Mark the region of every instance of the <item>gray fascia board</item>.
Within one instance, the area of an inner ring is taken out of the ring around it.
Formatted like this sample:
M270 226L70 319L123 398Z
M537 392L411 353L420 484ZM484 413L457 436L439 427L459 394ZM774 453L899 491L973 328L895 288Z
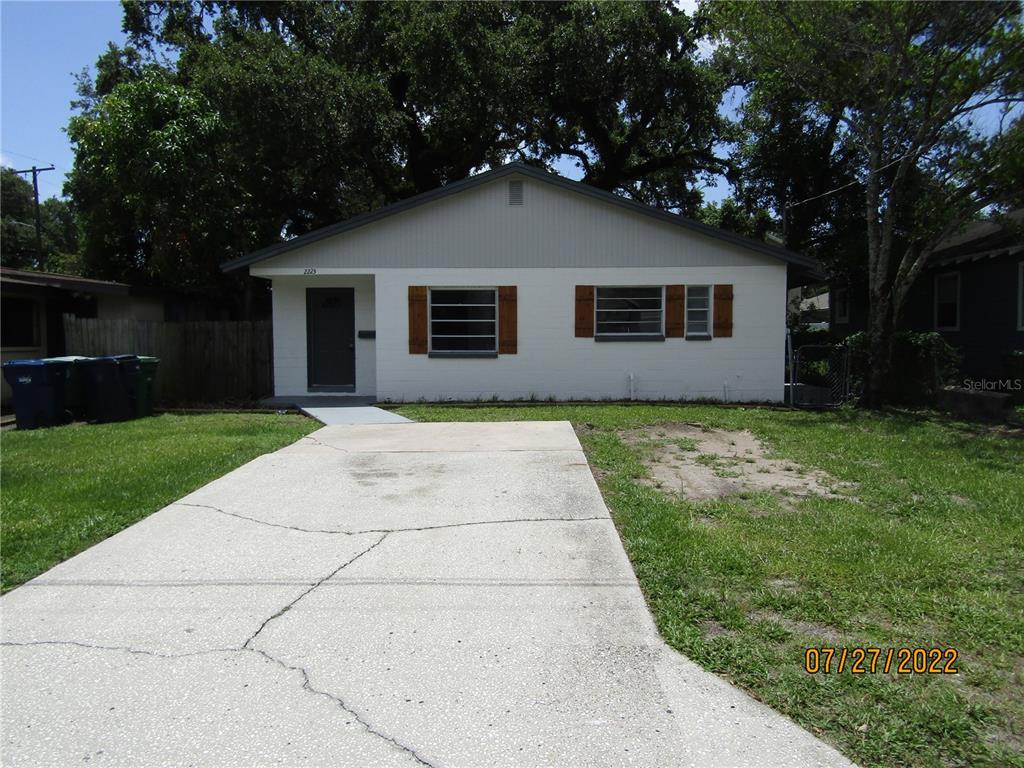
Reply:
M221 270L227 272L251 265L318 241L364 226L390 216L503 177L516 173L609 203L625 209L763 254L791 264L820 272L818 262L813 258L776 246L739 235L590 186L520 162L513 162L500 167L444 186L322 228L221 264Z

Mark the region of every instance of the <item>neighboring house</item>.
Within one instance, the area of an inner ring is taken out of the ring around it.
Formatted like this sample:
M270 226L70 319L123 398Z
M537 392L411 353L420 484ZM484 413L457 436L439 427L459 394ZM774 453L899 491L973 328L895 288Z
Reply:
M615 399L702 398L739 401L782 400L787 287L821 277L813 259L711 227L516 162L268 248L224 265L225 270L248 268L251 275L272 280L275 395L285 398L324 393L351 393L393 401L499 398Z
M828 285L810 285L792 288L788 291L789 306L790 312L797 316L799 323L806 325L809 331L827 331L829 327L830 313L829 301L830 297Z
M2 341L0 356L4 363L8 360L59 356L65 354L63 315L70 314L79 317L97 317L107 319L132 318L144 320L165 320L165 299L151 290L135 288L126 284L65 275L4 268L0 268L0 334ZM10 397L10 390L5 380L2 389L2 401L5 405Z
M1008 221L986 220L971 223L961 233L948 239L932 256L929 267L919 278L909 294L901 328L914 331L937 331L962 354L961 372L964 378L994 381L1019 376L1009 359L1011 353L1024 351L1024 228L1024 208L1007 214ZM832 329L841 337L867 328L867 288L833 286L831 291Z

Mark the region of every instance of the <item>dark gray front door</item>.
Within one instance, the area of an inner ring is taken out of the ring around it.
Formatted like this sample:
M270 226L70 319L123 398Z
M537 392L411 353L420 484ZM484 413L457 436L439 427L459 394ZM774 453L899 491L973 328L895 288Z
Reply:
M354 288L309 288L306 295L307 313L307 338L308 384L310 389L350 391L355 389L355 351Z

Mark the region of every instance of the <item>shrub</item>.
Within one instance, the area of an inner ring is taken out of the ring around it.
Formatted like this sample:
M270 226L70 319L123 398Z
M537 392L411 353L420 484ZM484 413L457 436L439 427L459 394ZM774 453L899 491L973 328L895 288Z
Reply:
M894 334L892 362L887 390L888 397L895 402L912 405L931 404L942 387L955 382L959 373L960 353L937 332L923 332L901 331ZM866 332L858 332L846 338L843 343L849 348L852 388L856 392L863 392L869 364L869 341Z

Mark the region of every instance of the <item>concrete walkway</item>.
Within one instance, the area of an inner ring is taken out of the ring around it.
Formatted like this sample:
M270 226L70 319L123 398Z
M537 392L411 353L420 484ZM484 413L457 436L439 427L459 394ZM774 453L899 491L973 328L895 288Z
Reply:
M326 425L388 424L393 423L410 423L410 420L396 413L372 406L326 406L299 407L302 412Z
M261 400L261 406L275 408L295 408L326 425L382 424L387 423L409 423L410 419L372 405L375 401L373 397L350 395L321 396L272 397Z
M658 635L574 433L568 423L328 426L280 451L258 458L2 598L2 757L4 765L203 766L847 766L845 759L806 732L665 647Z

